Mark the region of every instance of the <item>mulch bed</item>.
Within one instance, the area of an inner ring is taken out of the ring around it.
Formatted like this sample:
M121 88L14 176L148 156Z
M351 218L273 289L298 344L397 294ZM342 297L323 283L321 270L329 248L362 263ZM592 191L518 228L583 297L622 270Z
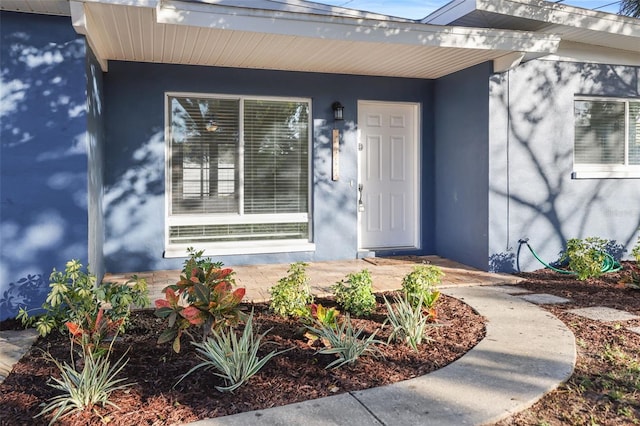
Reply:
M330 355L318 354L303 336L300 322L270 314L266 305L254 305L255 313L254 322L261 331L271 329L261 353L290 348L295 348L274 358L246 384L232 393L220 393L213 387L225 384L210 371L199 370L174 387L180 376L199 363L193 347L185 343L181 354L172 353L169 344L157 345L157 338L164 328L163 321L155 317L152 311L135 312L126 334L114 346L114 360L126 352L129 360L122 375L135 384L126 390L114 393L111 399L121 410L99 407L64 417L59 423L66 425L170 425L271 407L380 386L426 374L453 362L484 338L484 319L460 300L442 296L438 304L438 319L430 334L432 341L422 345L418 353L401 344L380 345L380 357L363 356L355 365L331 369L324 368L336 358ZM39 338L34 347L14 368L12 372L0 386L0 425L32 425L47 424L51 416L34 418L41 409L40 405L56 394L56 390L47 385L47 380L58 373L56 367L44 357L42 351L48 351L59 360L70 362L69 338L54 332L46 338ZM356 327L365 326L368 334L381 327L385 317L384 306L380 298L377 310L369 318L353 318ZM375 337L386 342L390 331L387 325ZM15 323L7 320L1 327L14 327ZM319 300L326 307L334 304L329 300Z
M291 347L296 348L273 359L244 386L232 393L220 394L213 387L224 383L210 372L198 372L173 387L180 376L199 362L189 344L184 346L184 354L174 354L167 345L157 345L156 340L164 325L149 311L135 312L132 326L122 340L116 344L116 357L128 350L129 361L124 374L134 385L126 391L115 393L112 399L122 410L99 408L65 417L59 424L72 425L170 425L291 403L378 386L426 374L455 360L472 348L484 335L484 319L462 302L443 296L438 307L439 323L431 332L432 341L422 346L417 354L405 346L394 344L381 347L384 358L364 357L354 366L328 370L324 368L334 358L319 354L300 336L299 323L269 314L265 305L256 305L256 321L263 330L274 327L267 337L272 343L264 346L264 352ZM628 329L640 326L640 320L606 322L596 321L574 315L568 311L575 308L600 306L623 310L640 316L640 292L620 284L629 274L631 263L626 262L624 271L584 281L547 270L518 274L525 279L519 286L535 293L546 293L570 299L566 304L542 305L566 324L576 336L577 362L573 376L567 382L545 396L532 407L503 421L498 425L577 425L594 424L612 426L640 424L640 336ZM60 360L69 360L68 338L52 335L37 342L0 387L0 425L30 425L47 424L47 419L32 419L40 410L40 405L57 393L45 383L49 377L57 373L55 367L42 356L41 350L48 350ZM372 333L384 320L383 308L380 304L375 314L370 319L356 319L357 326L365 325ZM387 340L388 329L377 334L380 339ZM10 321L5 321L0 327L16 326Z

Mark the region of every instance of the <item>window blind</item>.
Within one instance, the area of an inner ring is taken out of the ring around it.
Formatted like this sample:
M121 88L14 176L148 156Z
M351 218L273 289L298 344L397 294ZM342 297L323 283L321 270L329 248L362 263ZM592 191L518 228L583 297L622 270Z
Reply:
M629 102L629 164L634 165L640 165L640 102Z
M248 214L273 213L298 213L307 211L308 175L308 107L305 103L264 100L247 100L244 105L244 212Z
M625 104L621 102L609 101L575 101L574 105L575 125L575 143L574 160L576 164L624 164L625 158Z
M309 240L309 101L194 96L169 96L170 144L169 174L170 187L169 220L167 238L169 244L187 244L226 243L235 241L286 240Z
M171 214L186 214L238 213L237 183L238 179L238 169L239 99L205 99L186 97L172 97L170 101L171 107L171 135L170 139L171 153L171 183L172 187Z

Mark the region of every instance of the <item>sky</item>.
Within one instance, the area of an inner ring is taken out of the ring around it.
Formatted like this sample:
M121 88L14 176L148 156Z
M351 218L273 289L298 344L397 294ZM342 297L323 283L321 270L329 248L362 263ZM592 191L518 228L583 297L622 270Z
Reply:
M329 5L340 6L405 18L414 19L419 19L423 18L435 10L450 2L450 0L314 0ZM611 13L617 13L619 9L619 1L613 0L564 0L562 3L573 6L598 10Z

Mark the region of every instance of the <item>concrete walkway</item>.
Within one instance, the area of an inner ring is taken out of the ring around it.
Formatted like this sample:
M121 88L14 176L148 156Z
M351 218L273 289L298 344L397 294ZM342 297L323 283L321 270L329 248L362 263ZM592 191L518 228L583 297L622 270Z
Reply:
M372 274L375 292L399 289L404 276L418 264L430 263L440 266L445 274L440 288L443 293L465 301L487 319L487 336L463 357L446 367L421 377L382 387L338 395L286 406L201 421L192 424L201 426L268 425L398 425L471 425L491 423L526 408L571 376L576 358L574 337L563 323L542 309L514 295L520 290L507 284L517 284L517 277L499 274L490 274L435 256L386 259L387 258L313 263L307 269L313 292L317 295L328 295L330 285L349 274L367 268ZM237 286L247 287L247 301L262 301L268 299L268 289L286 274L289 265L256 265L235 267ZM33 329L22 333L0 332L0 382L35 340ZM161 289L177 280L179 271L160 271L138 274L148 279L151 301L162 297ZM109 275L105 280L126 281L126 276Z
M26 330L16 331L10 330L0 331L0 384L8 376L14 366L31 347L38 337L38 334L35 329L28 329Z

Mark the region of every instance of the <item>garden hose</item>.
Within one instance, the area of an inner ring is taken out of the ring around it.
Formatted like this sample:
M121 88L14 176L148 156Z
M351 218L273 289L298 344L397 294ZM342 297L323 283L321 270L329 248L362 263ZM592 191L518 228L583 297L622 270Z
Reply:
M543 265L547 268L559 273L564 274L577 275L578 273L574 271L561 269L556 268L542 260L535 251L528 243L528 238L520 239L517 254L517 269L519 273L520 271L519 259L520 255L520 250L523 244L527 246L534 257ZM621 264L617 261L614 258L611 254L604 252L604 259L601 268L601 273L619 272L622 268Z

